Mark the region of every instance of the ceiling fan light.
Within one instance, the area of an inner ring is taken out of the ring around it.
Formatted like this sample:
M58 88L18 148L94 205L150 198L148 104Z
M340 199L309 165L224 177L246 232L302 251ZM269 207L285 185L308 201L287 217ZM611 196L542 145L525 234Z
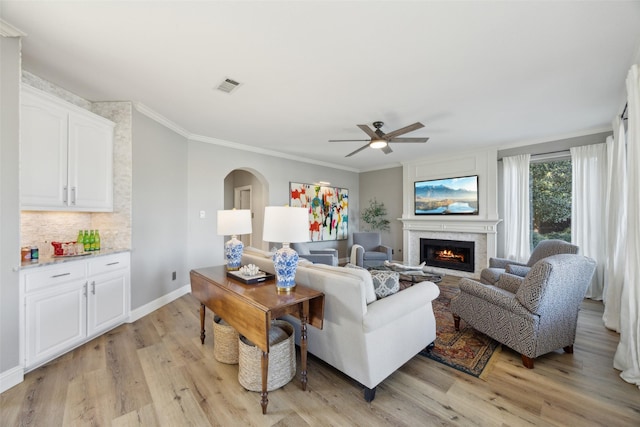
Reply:
M378 149L386 147L388 145L386 140L380 139L372 139L369 145L371 148Z

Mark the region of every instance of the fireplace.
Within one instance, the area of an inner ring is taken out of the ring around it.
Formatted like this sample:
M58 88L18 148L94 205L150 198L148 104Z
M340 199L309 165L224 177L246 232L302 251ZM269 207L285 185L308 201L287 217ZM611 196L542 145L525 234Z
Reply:
M420 240L420 262L425 262L427 266L437 267L468 272L474 272L475 264L474 256L475 250L475 243L471 241L445 240L422 238Z

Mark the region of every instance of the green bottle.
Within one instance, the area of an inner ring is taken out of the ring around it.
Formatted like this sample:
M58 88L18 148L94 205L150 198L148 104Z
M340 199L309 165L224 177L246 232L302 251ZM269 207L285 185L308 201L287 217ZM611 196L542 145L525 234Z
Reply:
M94 230L91 230L89 239L90 247L90 251L95 251L95 237Z
M100 239L99 230L96 229L95 232L95 250L98 251L99 251L101 247L100 246Z
M90 251L90 247L89 234L88 230L84 230L84 238L83 236L84 250L85 252L89 252Z
M76 242L78 244L83 244L84 240L83 230L79 230Z

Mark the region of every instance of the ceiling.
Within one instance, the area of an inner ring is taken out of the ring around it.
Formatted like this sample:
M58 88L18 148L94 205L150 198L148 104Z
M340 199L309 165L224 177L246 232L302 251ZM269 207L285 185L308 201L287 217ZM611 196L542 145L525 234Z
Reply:
M145 106L190 134L274 152L357 171L375 170L420 157L490 146L508 147L604 131L625 103L625 79L630 66L640 60L640 1L492 1L409 1L286 1L193 1L82 1L0 1L0 18L27 34L23 41L23 68L90 101L132 101ZM420 120L426 127L402 136L431 138L426 144L392 144L392 154L368 148L349 158L344 157L366 142L329 143L328 139L367 139L356 124L369 124L383 120L386 133ZM214 89L227 77L242 84L231 95Z

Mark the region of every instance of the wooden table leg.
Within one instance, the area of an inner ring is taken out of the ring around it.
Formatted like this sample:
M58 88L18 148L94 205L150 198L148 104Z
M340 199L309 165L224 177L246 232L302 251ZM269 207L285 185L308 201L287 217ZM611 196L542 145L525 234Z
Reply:
M304 301L301 305L300 322L301 320L301 338L300 342L301 356L301 379L302 389L306 391L307 381L307 326L309 311L309 301Z
M200 335L201 343L204 344L205 336L205 313L206 309L205 304L201 303L200 310L201 335L200 333Z
M267 390L268 380L268 367L269 361L268 357L269 353L262 351L261 366L262 388L261 395L261 399L262 413L266 414L268 402L268 394Z

